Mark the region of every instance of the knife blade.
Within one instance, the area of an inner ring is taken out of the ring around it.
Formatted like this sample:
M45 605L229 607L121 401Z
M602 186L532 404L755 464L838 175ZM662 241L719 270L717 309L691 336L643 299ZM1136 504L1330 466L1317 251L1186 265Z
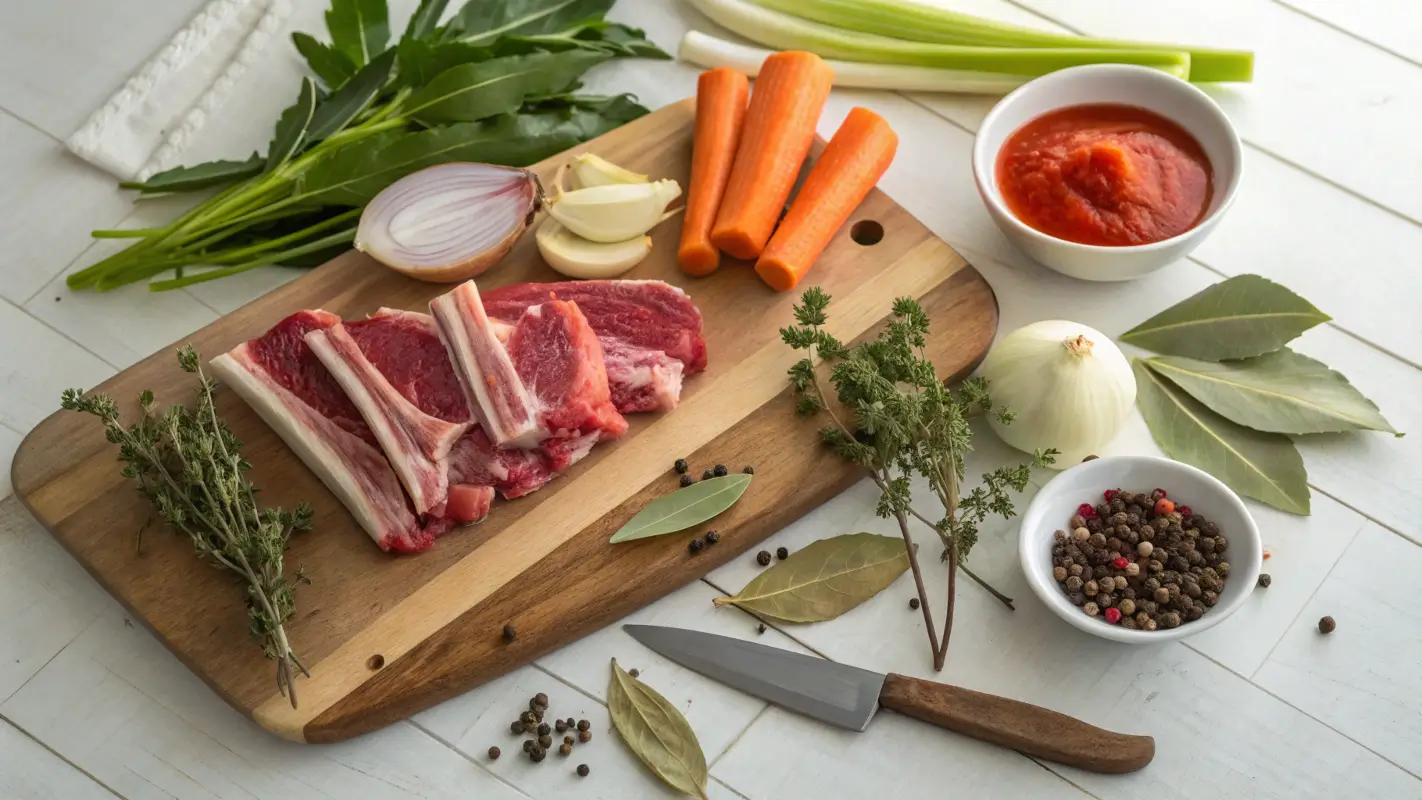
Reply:
M1121 773L1139 770L1154 758L1154 741L1152 737L1115 733L1040 706L953 686L895 674L884 674L730 637L671 627L628 624L623 629L648 648L673 661L717 681L780 706L830 724L863 732L881 706L953 731L1048 760L1096 772Z

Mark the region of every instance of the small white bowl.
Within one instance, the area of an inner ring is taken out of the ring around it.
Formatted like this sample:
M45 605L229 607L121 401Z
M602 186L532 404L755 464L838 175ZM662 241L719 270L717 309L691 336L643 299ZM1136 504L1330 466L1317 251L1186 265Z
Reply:
M1245 603L1256 586L1262 563L1263 548L1258 528L1239 497L1217 479L1194 467L1164 458L1145 456L1112 456L1087 461L1063 471L1043 487L1022 516L1019 537L1020 560L1029 585L1046 606L1071 625L1102 638L1134 644L1160 643L1179 639L1208 630L1229 617ZM1228 540L1226 559L1231 569L1217 603L1199 619L1172 629L1132 630L1105 621L1104 617L1090 617L1071 602L1052 575L1051 553L1055 530L1068 528L1068 521L1082 503L1101 503L1104 490L1117 488L1138 492L1164 488L1174 502L1183 502L1217 525Z
M1004 97L985 118L976 136L973 154L973 170L977 187L991 217L1009 240L1042 265L1075 278L1094 281L1121 281L1136 278L1161 268L1188 255L1209 235L1233 201L1242 175L1242 142L1225 114L1211 98L1191 84L1159 71L1135 65L1099 64L1064 69L1033 80ZM1007 208L996 182L997 157L1005 141L1025 124L1049 112L1083 104L1118 104L1145 108L1177 123L1198 140L1211 164L1214 189L1208 214L1197 226L1175 237L1146 245L1115 247L1080 244L1053 237L1026 225Z

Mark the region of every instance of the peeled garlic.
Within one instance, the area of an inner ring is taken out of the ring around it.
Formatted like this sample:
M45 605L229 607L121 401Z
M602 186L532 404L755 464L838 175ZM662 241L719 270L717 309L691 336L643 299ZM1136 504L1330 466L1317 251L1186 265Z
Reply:
M590 153L586 153L576 157L572 163L571 180L574 190L605 185L646 183L650 180L646 174L635 173Z
M602 185L566 192L560 190L548 206L548 213L561 224L583 238L596 242L618 242L642 236L673 212L664 213L666 206L681 195L681 188L675 180L660 180L648 183Z
M622 274L641 262L652 250L652 239L646 236L613 243L592 242L573 233L553 219L545 219L536 232L535 238L543 259L555 270L568 277L580 279L609 279Z
M1026 452L1053 447L1061 452L1055 463L1066 468L1097 452L1115 436L1135 400L1136 386L1130 364L1109 337L1087 326L1067 321L1052 320L1030 324L1007 335L990 351L979 372L989 382L988 390L994 404L1001 404L1016 414L1014 421L1006 425L990 416L991 427L1008 445Z

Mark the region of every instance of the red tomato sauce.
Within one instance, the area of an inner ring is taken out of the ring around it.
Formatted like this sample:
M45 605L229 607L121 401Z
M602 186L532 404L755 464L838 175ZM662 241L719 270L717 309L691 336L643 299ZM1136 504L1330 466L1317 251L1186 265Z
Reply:
M1001 149L996 167L998 186L1010 211L1025 224L1052 237L1089 245L1128 246L1158 242L1180 234L1198 225L1207 214L1212 194L1212 168L1200 144L1178 124L1143 108L1108 103L1067 107L1036 118L1012 134Z

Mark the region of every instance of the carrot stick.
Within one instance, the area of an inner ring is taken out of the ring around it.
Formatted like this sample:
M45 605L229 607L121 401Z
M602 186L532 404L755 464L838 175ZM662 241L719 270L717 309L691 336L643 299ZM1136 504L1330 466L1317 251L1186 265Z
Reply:
M752 259L760 254L770 237L813 140L816 126L831 87L834 71L819 57L808 52L789 51L773 54L765 60L755 84L730 179L710 235L715 247L737 258Z
M692 169L678 258L681 267L687 274L702 276L713 272L719 267L719 252L710 241L710 230L715 220L728 182L741 133L749 90L747 76L728 68L719 68L704 72L699 76Z
M756 271L767 284L779 291L792 289L808 271L838 231L888 168L896 152L898 137L886 122L871 110L857 107L852 109L815 164L781 224L757 261Z

